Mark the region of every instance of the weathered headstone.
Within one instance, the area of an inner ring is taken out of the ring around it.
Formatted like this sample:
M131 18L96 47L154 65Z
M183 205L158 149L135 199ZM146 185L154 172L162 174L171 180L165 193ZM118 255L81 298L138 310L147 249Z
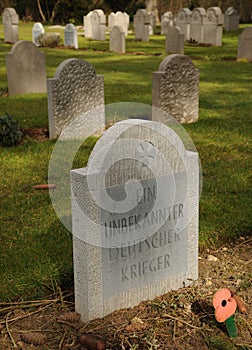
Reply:
M39 50L34 43L27 41L17 41L12 48L10 53L6 54L6 62L8 85L8 92L10 96L14 95L30 93L47 93L46 80L46 61L45 54L39 51Z
M104 41L105 39L106 19L106 17L102 9L97 9L93 11L92 11L86 16L84 16L85 37L90 38L94 40L100 40Z
M214 46L222 46L222 38L223 26L224 18L221 9L218 7L211 7L207 9L205 18L204 23L204 42L208 44L210 44Z
M190 27L191 11L187 8L182 8L178 13L175 18L175 22L176 26L180 28L181 34L184 34L184 40L186 41L190 39Z
M184 54L184 40L185 34L181 33L181 31L179 27L175 26L167 26L167 30L165 48L165 52L168 53Z
M194 8L191 14L190 23L190 40L192 40L199 43L203 43L204 41L204 21L206 13L205 8Z
M126 37L128 35L129 19L129 15L125 12L118 11L115 13L113 12L109 14L108 19L108 25L109 29L112 29L113 26L120 26L125 34Z
M234 7L230 7L225 11L224 16L224 27L226 31L237 31L239 28L239 16L238 11L233 8Z
M125 34L123 30L120 26L113 26L111 31L110 34L110 51L120 53L125 53L126 49L125 40Z
M173 54L166 57L160 64L159 71L153 73L152 94L152 105L155 107L164 111L181 123L187 123L196 122L198 119L199 97L199 71L194 66L189 56Z
M154 33L154 31L156 27L156 16L153 14L149 13L150 18L149 31L149 35L153 35Z
M179 136L164 123L133 119L113 124L96 143L89 159L87 167L71 171L73 240L75 292L75 307L83 322L101 317L121 308L132 307L145 300L149 300L168 292L191 284L198 276L198 222L199 176L198 153L186 150Z
M164 13L161 17L161 34L163 35L167 34L167 26L173 26L174 22L173 24L173 15L171 11L168 11Z
M16 43L18 40L18 26L19 18L14 8L5 8L2 13L2 21L4 29L4 41L10 43Z
M64 33L64 46L67 47L78 49L78 35L76 27L71 23L69 23L65 26Z
M238 39L238 49L237 60L241 60L246 59L244 60L252 61L252 27L246 27L239 36Z
M38 38L40 35L45 33L45 32L44 28L42 24L38 22L37 22L35 23L34 24L32 30L32 41L36 46L40 46L40 44L38 40Z
M47 79L48 97L49 130L50 138L58 137L62 131L69 123L83 115L90 110L104 105L104 81L102 76L96 75L94 68L90 63L80 59L71 58L62 62L57 69L54 78ZM101 126L104 125L104 115L101 114L98 122ZM77 129L73 131L73 137L79 133Z
M142 9L138 9L135 15L134 16L134 22L135 36L135 40L137 40L145 42L149 41L149 30L150 20L150 16L147 11L148 10Z

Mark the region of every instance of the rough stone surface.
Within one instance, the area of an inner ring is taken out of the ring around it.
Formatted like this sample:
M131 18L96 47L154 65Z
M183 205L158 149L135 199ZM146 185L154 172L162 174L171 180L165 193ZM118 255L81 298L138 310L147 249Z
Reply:
M187 8L182 8L178 13L175 18L175 22L176 26L180 28L181 34L184 34L184 40L186 41L190 39L190 27L191 11Z
M163 35L167 34L167 26L173 26L174 22L173 24L173 15L171 11L168 11L164 13L161 17L161 34Z
M134 16L134 22L135 36L135 40L143 41L144 42L148 42L149 40L149 32L150 20L150 16L147 11L148 10L143 9L139 9Z
M233 8L234 7L230 7L225 11L224 16L224 27L226 31L237 31L239 28L239 16L238 11Z
M2 13L2 21L4 28L4 41L10 43L15 43L19 40L18 31L18 26L19 18L14 8L5 8Z
M67 47L78 49L78 37L77 30L73 24L72 23L68 23L65 27L64 32L64 46Z
M126 49L125 40L125 34L123 30L120 26L113 26L111 31L110 34L110 51L120 53L125 53Z
M198 119L199 95L199 71L194 66L191 60L188 56L172 54L165 58L161 63L159 67L159 71L153 73L152 94L152 105L166 112L181 123L187 123L196 122Z
M184 54L184 40L185 34L181 33L181 31L179 27L175 26L167 26L166 42L165 49L166 53L171 53Z
M222 46L222 38L223 26L224 18L221 9L218 7L211 7L207 9L206 16L204 22L204 42L208 44L210 44L214 46Z
M248 27L243 30L243 32L239 35L238 40L238 51L237 58L238 60L243 59L245 59L249 61L252 61L252 27Z
M17 41L12 48L10 53L6 55L7 78L8 80L8 91L10 96L14 95L30 93L47 93L46 80L46 61L45 54L39 51L39 50L34 43L27 41Z
M104 81L102 76L97 76L93 67L90 63L83 60L72 58L74 59L68 59L61 63L52 79L47 79L48 93L49 130L50 138L54 138L60 135L61 131L70 123L79 118L86 112L104 105ZM93 123L104 125L104 114L101 114L97 120L93 119ZM79 134L77 126L76 129L72 130L72 137ZM85 117L80 122L86 123Z
M40 46L40 44L38 40L38 38L40 35L45 33L45 32L44 28L42 24L38 22L37 22L35 23L34 24L32 30L32 41L36 46Z
M102 9L96 9L96 10L89 12L87 16L84 16L84 21L85 37L90 38L94 40L100 40L104 41L105 39L106 19L106 17Z
M191 14L190 23L190 39L191 39L199 43L205 42L204 41L204 22L206 14L206 12L204 8L199 8L201 7L193 9L193 10Z
M186 151L180 138L172 129L159 122L136 120L127 120L114 125L106 131L96 144L90 157L87 168L71 170L74 263L75 295L75 306L83 321L105 316L115 310L134 306L144 300L148 300L172 290L191 284L198 276L198 216L199 182L198 153ZM122 225L123 235L114 226L109 231L108 220L117 222L130 217L133 212L139 219L138 224ZM157 210L162 210L172 203L174 204L169 214L155 224L147 223L147 219ZM176 210L180 207L181 211Z

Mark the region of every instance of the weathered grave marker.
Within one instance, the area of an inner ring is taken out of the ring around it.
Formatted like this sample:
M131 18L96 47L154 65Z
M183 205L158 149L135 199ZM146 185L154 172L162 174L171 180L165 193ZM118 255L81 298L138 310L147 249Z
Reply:
M84 16L85 37L90 38L94 40L100 40L104 41L105 39L106 19L106 17L102 9L97 9L93 11L92 11L86 16Z
M108 19L108 25L109 29L112 29L113 26L117 26L121 27L126 36L128 35L129 19L129 15L125 12L117 11L116 13L112 12L109 14Z
M226 31L235 31L239 29L239 16L238 11L233 8L234 7L230 7L225 11L224 16L224 27Z
M250 61L252 61L252 27L246 27L239 36L238 39L238 49L237 60L241 60L244 59Z
M71 23L69 23L65 26L64 33L64 46L67 47L78 49L78 36L76 27Z
M14 95L30 93L47 93L46 80L46 61L45 54L39 51L39 50L34 43L27 41L19 41L12 46L11 52L6 55L7 78L8 80L8 91L10 96Z
M125 48L125 34L123 30L120 26L113 26L111 31L110 34L110 51L120 53L125 53L126 49Z
M168 11L164 13L161 17L161 33L162 35L167 34L167 26L173 26L173 15L171 11Z
M159 122L147 121L135 119L116 123L103 134L94 148L86 168L71 171L73 234L75 288L75 306L83 321L105 316L115 310L136 305L144 300L152 299L169 291L189 285L198 275L198 222L199 176L198 153L186 150L180 138L171 128Z
M203 43L204 41L204 22L206 14L206 12L204 8L199 8L201 7L193 9L193 10L191 14L190 23L190 40L194 41L198 43Z
M185 34L182 34L180 28L176 26L167 26L166 42L165 47L165 52L167 53L171 53L184 54L184 40Z
M134 22L135 36L135 40L137 40L145 42L149 41L149 30L150 20L150 16L147 11L148 10L143 9L139 9L134 16Z
M199 71L194 66L189 56L173 54L166 57L160 64L159 71L153 73L152 94L152 105L155 107L164 111L181 123L190 123L198 120L199 94Z
M10 43L16 43L18 40L18 26L19 18L14 8L5 8L2 13L2 19L4 30L4 41Z
M214 46L222 46L222 38L223 26L224 18L221 9L218 7L211 7L207 9L206 14L204 21L204 42L208 44L210 44Z
M184 34L184 40L186 41L190 39L190 27L191 11L187 8L182 8L178 13L175 18L175 25L180 28L181 34Z
M45 34L45 32L44 28L42 24L38 22L34 23L32 30L32 42L37 46L41 46L38 40L38 38L41 34Z
M88 111L94 108L99 107L104 105L104 81L102 76L96 75L94 68L90 63L83 60L72 58L73 59L68 59L61 63L57 69L54 78L50 79L47 79L48 93L49 132L50 134L50 138L54 138L60 135L61 132L69 123L83 115ZM97 120L93 120L94 124L100 124L101 128L105 124L103 112L101 113ZM78 136L78 127L73 132L72 137ZM85 123L92 122L83 118L82 122Z

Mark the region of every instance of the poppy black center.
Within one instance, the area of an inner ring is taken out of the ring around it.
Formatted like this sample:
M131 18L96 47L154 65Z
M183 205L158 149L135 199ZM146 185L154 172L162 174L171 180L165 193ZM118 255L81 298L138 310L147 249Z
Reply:
M221 304L224 308L227 304L227 301L225 300L223 300Z

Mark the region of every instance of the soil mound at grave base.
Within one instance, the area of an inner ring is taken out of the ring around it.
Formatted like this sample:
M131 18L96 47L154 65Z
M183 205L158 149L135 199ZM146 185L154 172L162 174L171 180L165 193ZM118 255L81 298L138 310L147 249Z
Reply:
M119 310L103 318L84 323L80 321L79 315L74 312L73 292L66 291L46 300L41 300L11 303L0 303L0 350L9 350L13 349L28 350L58 349L65 350L75 349L84 350L85 346L80 341L82 335L90 335L94 344L106 344L106 349L114 350L125 349L137 349L145 350L150 349L167 350L223 349L242 350L252 349L252 313L243 313L237 309L234 317L238 331L238 337L232 340L228 337L225 326L215 320L212 300L216 291L222 288L227 288L238 293L250 312L252 308L252 272L251 268L252 244L252 237L242 238L236 244L223 246L215 250L206 250L200 253L199 262L199 279L192 286L168 293L154 300L143 302L136 307L129 309ZM216 258L210 259L209 255Z

